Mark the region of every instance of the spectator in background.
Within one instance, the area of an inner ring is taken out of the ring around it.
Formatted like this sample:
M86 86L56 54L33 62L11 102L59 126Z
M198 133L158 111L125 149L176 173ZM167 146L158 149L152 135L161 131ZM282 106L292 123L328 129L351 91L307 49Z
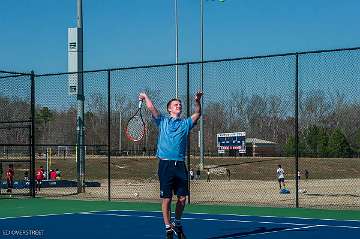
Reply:
M26 171L24 173L24 181L29 181L29 173L30 172Z
M199 180L200 178L200 172L201 174L199 167L196 171L196 179Z
M193 180L194 180L194 172L192 168L191 168L189 172L190 175L190 179Z
M309 172L306 168L304 173L305 175L305 179L308 179L309 176Z
M42 180L44 180L44 171L43 166L39 166L41 167L37 170L35 177L36 181L36 191L40 191L40 187L41 187Z
M9 164L8 168L6 172L7 187L7 191L8 193L12 193L12 191L14 183L14 173L13 164Z
M61 180L61 175L62 173L58 168L54 171L56 171L56 176L57 174L56 178L57 180Z
M230 169L226 168L226 172L228 180L229 182L230 180L231 174Z
M301 172L299 171L298 170L297 175L298 180L302 179L301 178Z
M211 170L207 169L207 182L210 182L210 171Z
M49 174L50 174L50 180L54 180L53 181L57 180L57 172L53 169L52 168Z
M285 174L284 170L281 165L278 165L278 168L276 172L279 184L280 191L283 185L284 189L285 187L285 183L284 174Z

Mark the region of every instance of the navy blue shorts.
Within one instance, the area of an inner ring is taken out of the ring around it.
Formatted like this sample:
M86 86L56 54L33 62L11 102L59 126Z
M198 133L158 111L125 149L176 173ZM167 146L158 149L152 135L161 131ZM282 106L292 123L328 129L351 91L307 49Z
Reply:
M159 160L159 164L158 173L160 184L160 198L172 198L173 193L178 196L189 196L188 185L188 174L185 163L184 161L166 160Z

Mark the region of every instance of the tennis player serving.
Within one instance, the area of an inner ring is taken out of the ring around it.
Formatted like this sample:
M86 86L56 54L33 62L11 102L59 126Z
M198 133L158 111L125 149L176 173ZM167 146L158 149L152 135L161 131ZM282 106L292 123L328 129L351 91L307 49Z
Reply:
M168 117L160 114L149 97L144 93L140 93L139 99L145 101L147 107L151 113L159 130L157 145L157 151L156 155L159 160L158 174L160 183L160 198L162 198L162 211L166 232L166 238L171 239L175 233L180 239L186 239L181 222L182 213L185 207L186 198L189 194L188 187L188 174L185 163L185 159L189 133L201 116L201 105L200 101L203 93L198 91L195 95L195 112L188 118L180 118L182 111L182 105L180 99L171 99L167 104ZM175 214L175 221L171 224L171 202L173 194L177 195L177 200Z

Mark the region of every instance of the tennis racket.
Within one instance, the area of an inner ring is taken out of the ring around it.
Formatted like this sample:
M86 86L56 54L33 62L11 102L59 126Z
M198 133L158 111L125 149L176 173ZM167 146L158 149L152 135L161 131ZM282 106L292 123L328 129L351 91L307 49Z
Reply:
M143 101L141 100L139 100L138 108L134 115L131 117L127 123L125 130L126 135L128 139L134 142L136 142L140 141L144 137L146 128L143 119L141 111Z

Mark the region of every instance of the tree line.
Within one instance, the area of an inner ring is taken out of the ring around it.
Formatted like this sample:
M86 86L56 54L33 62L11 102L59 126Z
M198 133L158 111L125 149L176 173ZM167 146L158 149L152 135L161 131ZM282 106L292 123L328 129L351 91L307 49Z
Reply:
M216 152L216 133L245 131L248 138L257 138L275 142L282 150L282 154L289 156L294 155L294 145L295 141L294 132L295 119L294 114L294 99L290 96L248 94L242 90L231 94L230 99L210 99L203 105L205 130L204 134L206 151ZM316 157L351 157L357 155L360 150L360 103L350 99L339 93L330 95L325 92L318 90L316 91L300 92L299 99L299 152L301 156ZM37 144L57 144L76 145L76 106L70 106L64 109L36 105L36 134ZM144 117L147 127L147 135L141 143L135 144L126 139L124 129L127 121L135 111L137 102L135 102L125 95L112 95L112 101L110 134L112 150L136 150L151 151L155 149L157 133L157 129L152 122L150 112L144 109ZM89 145L107 145L108 121L107 97L99 93L93 93L86 98L85 127L85 143ZM28 101L19 98L0 96L0 121L12 121L30 117L30 105ZM23 130L2 130L1 143L25 141L28 136ZM157 107L165 113L166 100L160 98L160 91L148 90ZM198 151L198 134L199 126L195 126L191 138L191 151ZM183 111L186 112L186 102L183 102L184 107ZM192 108L193 102L189 102Z

